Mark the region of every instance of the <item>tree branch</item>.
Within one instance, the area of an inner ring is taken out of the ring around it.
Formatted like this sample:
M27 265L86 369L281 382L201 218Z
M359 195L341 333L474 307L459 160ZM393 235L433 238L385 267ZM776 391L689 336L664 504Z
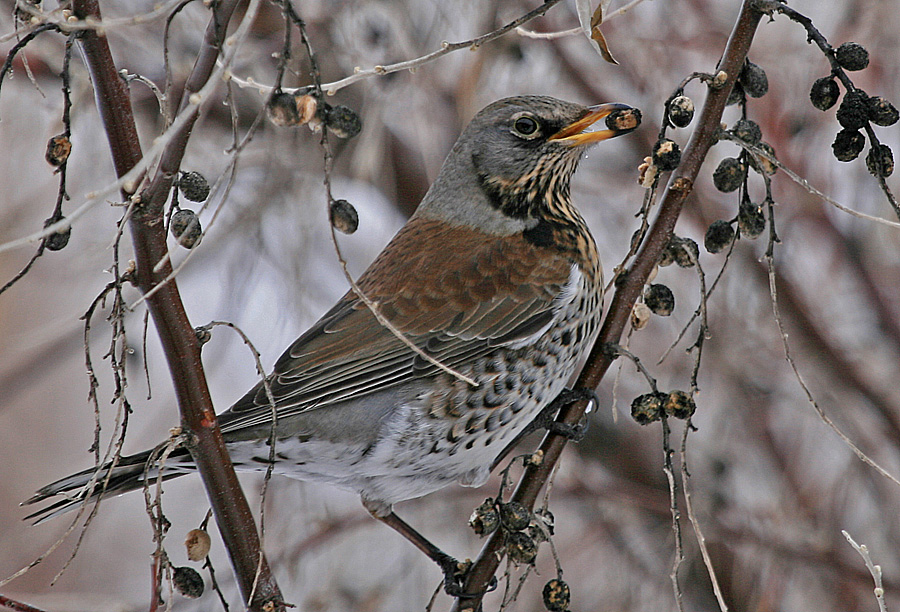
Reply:
M715 90L711 87L696 128L684 152L680 166L674 171L662 196L659 214L650 229L645 242L630 269L621 275L607 315L598 338L575 386L595 389L613 361L604 348L610 343L618 343L629 319L633 306L672 235L674 227L709 149L714 143L728 96L741 70L762 14L756 10L753 0L744 0L740 13L718 66L727 76L724 85ZM539 464L529 463L511 499L531 508L558 460L567 441L565 437L548 432L540 446L544 458ZM503 535L499 529L486 542L468 574L464 589L465 593L483 593L496 572L502 557ZM557 419L561 423L577 424L583 416L587 403L582 401L563 408ZM454 609L458 612L481 609L482 595L459 599Z
M185 430L191 434L190 450L201 474L226 547L230 555L242 593L251 610L278 610L284 608L280 591L260 549L258 533L248 504L238 482L218 426L201 361L201 346L185 312L176 283L172 279L147 301L168 362ZM163 208L199 110L195 105L193 113L163 153L157 172L135 207L130 224L137 266L136 277L140 288L145 294L172 271L168 261L156 271L154 267L167 253L166 236L162 219ZM142 154L126 85L117 72L106 37L100 31L88 29L80 37L94 86L98 107L107 135L117 176L122 177L141 160ZM214 68L226 27L237 4L237 0L224 0L216 4L203 46L186 87L182 105L207 81ZM78 18L101 20L98 0L74 0L73 9Z

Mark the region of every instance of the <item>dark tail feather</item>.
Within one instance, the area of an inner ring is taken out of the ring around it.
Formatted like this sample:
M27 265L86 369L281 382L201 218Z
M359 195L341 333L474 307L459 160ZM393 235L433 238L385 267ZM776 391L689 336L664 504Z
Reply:
M21 505L31 505L58 496L64 496L49 505L27 516L24 520L34 519L36 525L74 509L84 503L118 495L142 488L147 480L152 484L159 475L159 468L155 465L146 466L149 458L154 451L146 451L138 454L120 458L115 467L110 470L112 464L107 464L99 468L92 468L73 474L43 487ZM163 474L163 480L168 480L188 473L187 466L192 465L189 454L183 449L177 449L169 457L166 463L167 468ZM104 488L108 473L109 479Z

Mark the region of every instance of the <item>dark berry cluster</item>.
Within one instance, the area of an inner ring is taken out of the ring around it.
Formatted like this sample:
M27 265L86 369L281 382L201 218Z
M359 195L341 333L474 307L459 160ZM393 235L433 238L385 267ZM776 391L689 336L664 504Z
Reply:
M632 417L638 424L645 425L659 420L664 415L680 419L688 419L696 412L696 404L689 393L679 390L674 390L668 393L657 391L640 395L633 400L631 406Z
M869 63L869 55L864 46L854 42L846 42L833 51L832 74L815 80L809 92L810 101L816 109L825 111L833 107L841 96L838 81L845 85L846 90L836 112L836 118L842 129L837 133L832 145L833 154L837 160L844 162L855 160L865 148L867 132L873 138L872 124L884 127L893 125L900 120L900 113L890 101L880 96L871 96L853 85L846 73L865 69ZM893 155L889 147L874 140L866 157L866 164L869 172L878 177L888 177L893 171Z

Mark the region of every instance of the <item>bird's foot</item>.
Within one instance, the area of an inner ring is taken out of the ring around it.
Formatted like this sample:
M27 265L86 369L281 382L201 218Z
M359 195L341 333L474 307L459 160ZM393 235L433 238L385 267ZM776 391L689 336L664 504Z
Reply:
M460 562L447 554L441 553L441 557L435 560L440 567L444 575L444 590L449 596L460 599L475 598L492 591L497 588L497 579L494 577L484 591L479 593L470 593L465 591L465 582L472 565L471 561Z
M588 429L588 419L584 415L577 424L563 423L556 421L555 417L560 409L578 401L588 400L599 404L599 398L593 389L581 387L576 389L565 389L547 406L541 412L532 424L535 429L542 428L554 434L563 436L574 442L580 442L585 436Z

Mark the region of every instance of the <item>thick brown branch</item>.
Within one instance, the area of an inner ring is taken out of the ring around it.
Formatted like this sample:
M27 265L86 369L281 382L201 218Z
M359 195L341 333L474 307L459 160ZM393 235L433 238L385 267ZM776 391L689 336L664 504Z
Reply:
M646 241L631 267L621 277L599 337L577 382L577 387L595 388L613 361L604 348L611 343L618 343L629 319L632 309L660 255L668 243L685 201L690 193L709 148L715 143L715 133L719 126L726 101L750 48L761 14L754 8L752 0L744 0L739 16L717 69L728 75L724 85L716 89L711 88L696 128L684 152L680 166L673 173L662 197L659 214L650 229ZM538 465L530 464L526 469L511 499L531 508L557 461L566 443L566 438L549 433L540 446L544 460ZM486 542L468 575L464 589L467 593L483 593L499 567L503 545L503 533L499 529ZM576 425L584 415L586 402L578 402L562 409L557 420ZM455 609L461 611L480 609L482 598L478 597L459 599Z
M260 550L259 538L249 506L239 484L218 427L201 360L200 344L185 312L176 283L170 280L147 300L170 368L184 428L192 434L191 451L205 484L220 532L230 556L243 594L252 610L261 610L269 602L276 604L268 610L283 609L280 591ZM105 35L93 30L85 30L81 38L95 90L98 107L109 142L117 175L121 177L141 160L142 154L126 85L118 75ZM191 119L172 141L163 156L159 170L134 211L130 223L137 265L136 276L139 287L145 294L169 275L171 268L168 262L154 269L167 253L166 238L162 217L163 207L175 173L180 165L193 124ZM218 3L201 52L189 81L188 96L207 80L214 67L220 41L236 4L233 0ZM100 19L98 0L74 0L73 9L77 17Z

